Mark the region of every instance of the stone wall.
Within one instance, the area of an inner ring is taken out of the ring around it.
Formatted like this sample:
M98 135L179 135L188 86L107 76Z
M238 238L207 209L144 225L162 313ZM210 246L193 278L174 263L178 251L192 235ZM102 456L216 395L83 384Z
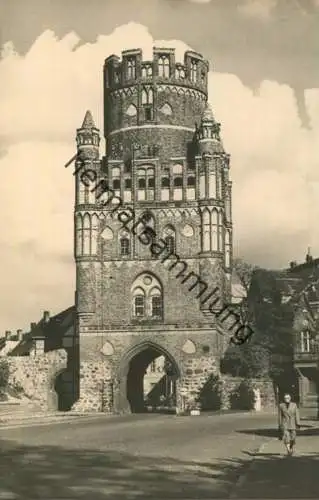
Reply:
M7 357L10 372L9 379L9 385L22 388L25 396L36 406L43 410L58 410L58 395L56 394L54 385L57 375L67 368L67 352L63 349L58 350L42 353L35 356Z
M72 410L79 412L103 412L110 413L112 409L112 393L111 370L107 362L96 361L98 362L83 361L80 365L80 399L73 405Z

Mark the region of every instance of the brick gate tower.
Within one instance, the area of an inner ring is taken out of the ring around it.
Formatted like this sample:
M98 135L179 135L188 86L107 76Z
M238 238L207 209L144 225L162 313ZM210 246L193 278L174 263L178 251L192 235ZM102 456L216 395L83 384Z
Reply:
M231 184L229 180L229 155L225 153L220 136L220 128L209 105L207 92L208 62L195 52L186 52L183 63L176 62L174 49L154 48L152 61L143 61L141 49L122 52L122 59L114 55L106 58L104 68L104 132L107 153L99 158L100 135L90 112L86 113L82 127L77 130L77 141L75 222L76 310L80 373L78 399L72 409L112 412L144 411L143 378L148 365L158 356L164 356L166 369L163 378L170 378L174 388L172 395L177 408L201 392L211 374L219 371L219 361L228 343L227 337L209 309L210 298L217 286L219 305L229 300L232 257ZM158 383L159 394L164 380Z

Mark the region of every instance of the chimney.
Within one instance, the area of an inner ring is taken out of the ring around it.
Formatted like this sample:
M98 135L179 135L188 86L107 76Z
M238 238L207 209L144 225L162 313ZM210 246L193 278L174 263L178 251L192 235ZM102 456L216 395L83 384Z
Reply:
M31 322L30 324L30 328L31 332L35 329L36 325L36 323L35 322Z
M11 335L11 331L7 330L6 332L5 330L5 339L8 340L10 339Z
M43 319L44 323L48 323L50 319L50 312L48 311L44 311L43 314Z
M22 329L18 329L17 331L17 335L18 341L21 341L23 338L23 331Z

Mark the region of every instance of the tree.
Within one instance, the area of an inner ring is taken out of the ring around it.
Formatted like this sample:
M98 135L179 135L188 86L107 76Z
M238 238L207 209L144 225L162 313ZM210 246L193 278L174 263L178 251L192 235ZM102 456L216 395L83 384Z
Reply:
M10 373L8 361L5 359L1 360L0 361L0 396L4 394L7 388L9 379L9 375Z
M258 267L253 265L246 262L242 259L241 258L237 258L233 260L233 270L235 274L238 278L241 284L245 290L247 295L249 290L251 282L252 277L254 272Z
M293 317L293 310L290 303L282 305L281 294L282 282L278 281L278 272L264 270L249 264L240 259L235 260L235 272L246 292L246 297L238 304L234 304L236 311L240 316L243 324L248 324L254 332L245 345L229 347L225 354L222 364L223 370L234 375L248 377L262 377L271 375L273 368L271 362L273 353L292 357L292 340L291 329Z

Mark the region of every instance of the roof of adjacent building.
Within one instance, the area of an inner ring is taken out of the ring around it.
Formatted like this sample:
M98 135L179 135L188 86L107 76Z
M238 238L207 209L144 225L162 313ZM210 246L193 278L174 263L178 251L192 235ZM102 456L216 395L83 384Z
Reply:
M74 324L75 306L71 306L52 317L46 322L43 318L35 325L33 329L25 334L21 342L12 350L10 354L16 356L28 354L33 345L35 339L43 339L48 343L48 347L52 346L52 348L61 346L63 337L67 335L73 335L74 331Z

